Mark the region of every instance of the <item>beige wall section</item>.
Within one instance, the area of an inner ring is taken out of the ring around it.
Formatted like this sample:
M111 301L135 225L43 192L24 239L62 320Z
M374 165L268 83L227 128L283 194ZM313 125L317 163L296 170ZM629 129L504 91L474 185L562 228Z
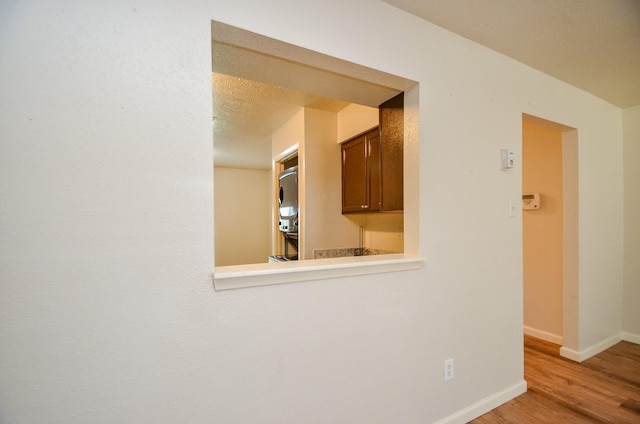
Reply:
M624 280L623 329L629 338L640 344L640 218L640 168L638 164L640 160L640 105L623 111L624 172Z
M271 170L261 170L215 167L214 171L215 245L215 266L221 266L267 262L270 252L271 230Z
M401 212L397 213L379 213L356 215L348 217L363 226L365 230L364 245L369 248L382 250L390 252L399 253L404 252L404 213Z
M358 239L358 227L341 214L341 174L340 145L335 142L337 135L337 114L309 108L305 108L305 141L304 145L305 179L305 191L304 226L305 234L303 240L305 246L304 255L305 259L314 259L314 250L347 247L356 247Z
M379 121L379 109L356 104L350 104L339 112L337 113L338 131L337 138L338 144L360 133L378 125Z
M305 133L304 108L301 108L298 112L281 127L274 132L272 136L272 158L277 158L297 144L303 144Z
M540 194L541 206L539 210L523 210L523 265L524 287L524 320L525 332L556 343L562 343L563 325L562 313L563 241L562 138L562 132L524 121L523 126L522 180L523 194L536 192Z

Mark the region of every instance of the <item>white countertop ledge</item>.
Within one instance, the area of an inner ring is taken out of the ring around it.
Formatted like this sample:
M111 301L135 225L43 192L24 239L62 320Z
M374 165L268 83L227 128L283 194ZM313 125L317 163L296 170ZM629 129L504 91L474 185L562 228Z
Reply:
M297 261L216 267L212 275L215 291L252 287L299 282L335 278L402 271L421 269L425 258L419 256L403 254L358 256Z

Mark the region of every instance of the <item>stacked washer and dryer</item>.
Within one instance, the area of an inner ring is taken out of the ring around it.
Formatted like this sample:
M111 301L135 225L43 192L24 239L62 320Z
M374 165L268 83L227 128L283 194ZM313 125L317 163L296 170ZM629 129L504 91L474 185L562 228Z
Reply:
M279 204L278 211L279 215L278 219L279 229L284 239L284 255L269 256L269 262L280 262L285 261L298 260L299 224L298 185L298 166L293 166L284 170L279 176L279 191L278 198Z

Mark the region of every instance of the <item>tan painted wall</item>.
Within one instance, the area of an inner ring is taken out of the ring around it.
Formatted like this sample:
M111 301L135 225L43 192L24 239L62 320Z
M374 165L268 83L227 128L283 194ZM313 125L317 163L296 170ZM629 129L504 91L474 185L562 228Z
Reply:
M525 332L557 343L561 343L563 334L562 307L563 245L562 240L563 229L562 150L562 132L523 121L523 150L522 179L523 193L538 192L541 197L541 206L539 210L523 210L523 263L524 285L524 318Z
M339 112L337 115L338 133L337 142L339 143L369 129L378 125L379 121L379 109L356 104L350 104Z
M215 266L221 266L267 262L270 252L271 230L271 171L265 170L226 168L215 167L214 171L215 243Z
M346 247L352 245L356 248L358 239L358 227L341 214L341 173L340 146L336 144L337 118L336 114L309 108L305 108L305 185L306 189L304 214L305 220L305 249L304 253L305 259L314 259L314 250Z

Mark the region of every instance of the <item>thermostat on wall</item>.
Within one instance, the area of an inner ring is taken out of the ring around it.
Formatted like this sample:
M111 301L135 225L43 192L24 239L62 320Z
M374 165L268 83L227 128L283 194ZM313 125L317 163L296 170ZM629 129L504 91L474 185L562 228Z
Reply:
M532 210L539 209L540 207L540 197L539 193L530 193L526 194L522 194L522 209L525 210Z

